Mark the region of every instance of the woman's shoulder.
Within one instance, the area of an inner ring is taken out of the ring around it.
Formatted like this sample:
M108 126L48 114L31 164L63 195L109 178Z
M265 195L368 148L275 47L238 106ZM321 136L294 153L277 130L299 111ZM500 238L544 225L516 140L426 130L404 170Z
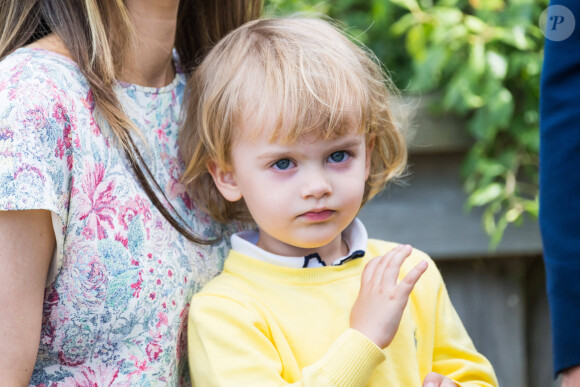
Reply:
M80 69L75 62L59 53L45 49L22 47L7 55L0 63L0 98L8 98L13 101L20 95L19 91L25 89L29 92L37 94L65 94L69 95L77 91L85 94L88 90L88 84Z
M52 51L41 49L24 47L18 49L7 56L0 62L0 121L5 126L9 126L16 137L12 140L16 143L21 142L30 144L38 136L45 136L37 145L46 142L45 147L49 147L55 145L54 141L63 136L63 131L67 130L69 124L78 121L90 121L90 110L92 102L89 86L77 65L67 57Z

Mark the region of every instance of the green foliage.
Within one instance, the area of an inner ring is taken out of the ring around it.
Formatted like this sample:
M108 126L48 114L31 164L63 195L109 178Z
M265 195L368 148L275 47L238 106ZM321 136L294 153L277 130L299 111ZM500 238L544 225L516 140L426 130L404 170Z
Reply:
M538 215L538 181L539 125L538 108L543 36L538 26L539 15L548 5L548 0L339 0L335 1L299 0L268 0L265 5L268 11L275 14L303 11L324 13L348 25L348 32L373 50L389 69L396 84L408 94L435 92L441 95L431 110L439 113L456 115L466 122L466 129L474 139L474 144L469 151L463 164L464 186L468 196L465 208L484 207L483 227L490 236L490 246L496 247L509 223L520 223L525 214Z

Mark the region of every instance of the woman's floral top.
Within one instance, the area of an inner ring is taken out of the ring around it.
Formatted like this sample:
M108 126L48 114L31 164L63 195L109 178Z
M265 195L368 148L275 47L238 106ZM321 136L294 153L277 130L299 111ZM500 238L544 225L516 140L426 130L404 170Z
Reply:
M57 242L46 287L40 345L31 385L42 386L160 386L177 385L186 379L186 322L190 297L220 270L227 248L224 242L210 247L197 245L186 240L159 213L140 186L121 147L107 124L100 121L86 80L73 62L57 54L44 50L21 48L0 62L0 210L46 209L51 211ZM124 84L116 86L116 93L129 117L141 130L147 144L133 135L149 168L175 208L197 233L210 239L223 231L204 214L197 211L178 180L182 166L177 157L177 134L186 77L179 73L171 84L160 89Z

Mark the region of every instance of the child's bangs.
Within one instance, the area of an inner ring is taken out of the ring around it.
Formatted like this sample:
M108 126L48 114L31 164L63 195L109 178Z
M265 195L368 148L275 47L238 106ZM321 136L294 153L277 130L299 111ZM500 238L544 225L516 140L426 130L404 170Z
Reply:
M363 123L367 122L369 106L368 83L361 61L350 49L346 49L345 44L353 44L346 40L334 45L330 44L324 47L304 41L296 42L283 42L277 41L275 45L261 45L258 49L262 52L255 57L261 58L259 63L254 62L251 69L246 69L252 76L245 76L244 99L241 113L246 122L250 121L254 133L245 133L249 135L267 135L272 142L292 143L304 136L314 133L325 139L332 138L348 133L359 133L365 130Z

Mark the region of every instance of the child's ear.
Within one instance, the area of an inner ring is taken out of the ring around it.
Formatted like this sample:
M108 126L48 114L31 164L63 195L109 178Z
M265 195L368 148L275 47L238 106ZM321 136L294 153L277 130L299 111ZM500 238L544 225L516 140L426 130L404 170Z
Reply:
M230 169L224 169L218 165L215 161L211 160L207 162L207 168L213 179L216 186L224 198L230 202L234 202L240 200L242 196L240 191L236 180L234 171Z
M373 135L373 137L369 139L366 146L365 165L365 181L367 180L370 174L371 163L372 155L374 148L375 142L375 138Z

